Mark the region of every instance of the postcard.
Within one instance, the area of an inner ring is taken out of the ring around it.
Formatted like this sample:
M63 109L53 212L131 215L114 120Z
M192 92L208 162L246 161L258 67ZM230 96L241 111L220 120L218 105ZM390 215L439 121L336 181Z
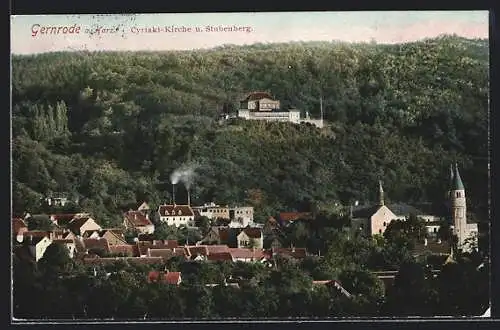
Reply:
M12 121L12 322L176 322L246 320L369 320L389 318L489 317L490 313L489 114L489 13L485 11L371 11L363 12L264 12L96 15L11 15Z

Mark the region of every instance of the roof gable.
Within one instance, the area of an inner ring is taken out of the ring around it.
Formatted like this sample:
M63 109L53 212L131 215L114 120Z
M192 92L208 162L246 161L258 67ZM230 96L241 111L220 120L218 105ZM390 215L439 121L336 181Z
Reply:
M370 206L365 206L359 207L353 210L352 214L353 218L365 218L365 219L369 218L375 214L382 206L380 205L374 205Z
M192 209L189 205L161 205L158 210L158 212L161 217L178 216L194 216L194 213Z
M279 219L283 222L295 221L301 219L308 219L312 218L312 213L308 212L281 212L279 215Z
M245 233L249 238L259 239L262 238L262 230L259 228L244 228L241 233Z
M264 98L268 98L269 99L274 100L272 95L270 93L266 92L252 92L248 94L242 101L248 101L259 100Z
M142 211L129 211L124 214L125 219L131 224L135 227L146 226L152 225L152 223L146 216Z

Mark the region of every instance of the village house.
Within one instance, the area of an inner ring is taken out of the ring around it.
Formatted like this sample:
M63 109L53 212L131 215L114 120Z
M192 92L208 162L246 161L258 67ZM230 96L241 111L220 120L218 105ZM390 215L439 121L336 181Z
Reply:
M221 243L227 244L227 242L223 242L221 238L220 231L224 231L226 230L224 227L212 226L209 230L208 232L203 239L199 242L197 243L210 245L213 244L223 244Z
M235 228L244 228L248 226L253 224L254 218L254 211L253 207L247 206L240 207L236 206L229 209L229 219L231 220L228 227Z
M300 220L305 220L309 221L313 219L313 214L310 212L280 212L278 216L278 222L281 226L286 227L293 223L294 222Z
M161 257L165 262L175 257L185 261L189 259L189 257L185 248L181 247L180 247L175 248L153 249L149 249L148 248L146 257Z
M207 257L207 261L214 261L212 262L225 261L234 262L233 256L232 253L228 252L217 252L213 253L209 253L209 254Z
M144 241L140 240L136 242L140 255L141 256L148 256L149 254L149 250L164 249L173 249L178 248L178 242L175 240L160 240Z
M102 238L106 239L110 246L115 245L122 245L127 243L123 232L121 229L102 229L100 230L95 230L85 231L82 236L84 238Z
M73 219L77 218L86 217L90 217L90 213L70 213L66 214L51 214L49 217L50 219L56 226L63 227L67 226Z
M283 257L287 258L285 257L296 259L303 259L307 257L308 256L307 249L305 248L297 248L293 247L291 248L275 248L271 249L271 257L279 256Z
M148 203L144 201L145 202L143 202L137 207L137 211L140 211L144 213L145 214L147 214L151 209Z
M262 230L259 228L244 228L237 236L237 238L238 248L247 247L262 249L263 247L263 239Z
M52 244L52 240L47 236L30 236L26 237L26 235L23 243L29 248L29 252L36 262L38 262L43 256L47 248Z
M263 259L268 258L267 254L260 248L230 248L229 251L232 257L232 260L236 262L238 261L245 262L253 262L260 261Z
M139 247L135 244L119 244L111 245L110 243L109 248L109 255L112 256L133 257L140 257Z
M189 227L194 226L194 213L192 209L189 205L162 205L158 207L159 221L169 225L178 227L181 226L187 226Z
M77 250L83 247L83 252L90 255L97 255L101 257L109 255L110 251L110 246L107 240L103 238L82 238L81 241L82 245L79 245L78 242L80 240L75 240Z
M28 227L25 221L21 218L13 218L12 221L12 235L18 242L22 242L23 238L23 234L28 231Z
M159 271L150 271L148 274L148 282L152 283L153 282L158 282L175 285L179 285L182 281L182 279L181 272L171 272L167 270L163 272Z
M76 235L82 236L84 232L89 231L98 230L102 230L101 225L97 224L95 220L89 217L76 217L68 223L67 228L69 229Z
M150 221L149 217L148 212L140 211L136 211L128 210L124 215L123 226L128 230L132 230L136 231L141 234L150 234L154 233L155 228L153 223Z

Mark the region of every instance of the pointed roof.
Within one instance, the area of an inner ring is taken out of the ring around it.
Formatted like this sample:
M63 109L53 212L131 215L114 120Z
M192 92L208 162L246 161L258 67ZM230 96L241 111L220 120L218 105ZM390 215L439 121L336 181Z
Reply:
M383 181L379 180L379 196L378 194L379 200L379 205L382 206L384 205L384 191L382 186L382 182Z
M459 173L458 166L459 165L455 164L455 170L453 184L453 190L464 190L464 186L460 175Z

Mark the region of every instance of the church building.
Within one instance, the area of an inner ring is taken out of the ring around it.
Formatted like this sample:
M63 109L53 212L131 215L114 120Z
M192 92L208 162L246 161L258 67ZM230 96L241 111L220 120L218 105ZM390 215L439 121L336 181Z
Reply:
M386 204L384 200L384 191L381 183L379 180L378 202L374 205L355 206L351 208L352 228L362 232L366 235L382 235L392 220L403 220L412 214L425 221L425 225L428 231L429 237L436 236L440 226L439 216L427 214L409 205L399 203L397 204ZM471 248L468 243L477 246L477 238L478 230L477 223L469 223L467 219L465 189L456 164L455 167L450 167L450 187L447 193L449 215L449 219L453 233L457 238L457 248L467 251Z
M450 213L453 231L453 233L457 238L457 248L466 251L470 250L469 241L473 245L477 246L478 232L478 228L477 223L469 223L467 220L467 213L465 189L456 163L454 169L450 167L450 180L451 184L448 193L450 208Z

